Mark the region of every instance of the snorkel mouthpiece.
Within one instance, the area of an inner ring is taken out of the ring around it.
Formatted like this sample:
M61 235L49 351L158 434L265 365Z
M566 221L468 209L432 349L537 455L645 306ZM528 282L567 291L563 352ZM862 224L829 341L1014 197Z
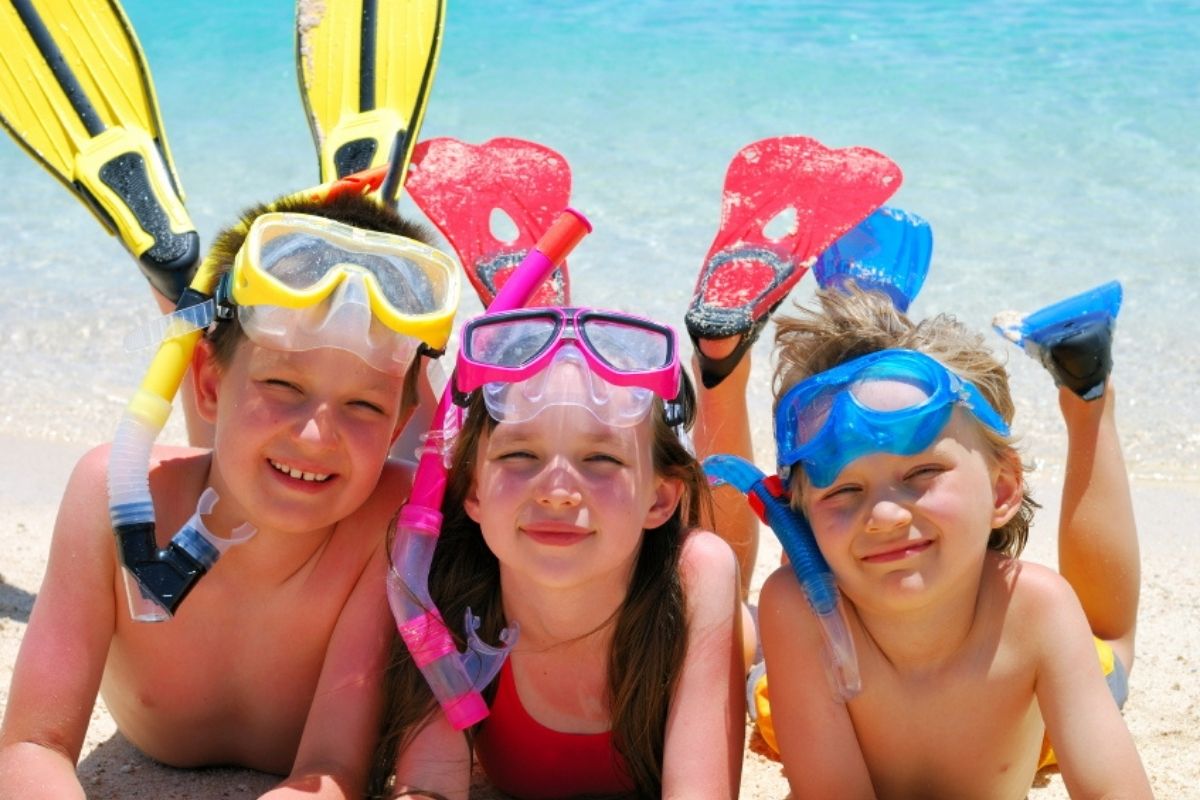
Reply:
M466 652L461 654L428 590L428 572L440 533L442 513L410 503L401 508L387 581L388 600L401 637L452 725L462 731L488 716L488 709L481 692L495 679L519 633L519 625L515 622L500 633L501 647L490 647L476 634L481 621L467 609L464 620L468 638Z
M125 575L127 597L131 609L139 609L134 618L139 621L158 621L173 614L197 581L215 564L225 549L254 535L255 529L247 524L241 525L230 539L220 540L211 533L201 520L201 515L209 513L218 496L210 486L202 495L196 511L164 549L157 549L155 522L139 522L115 525L114 530Z

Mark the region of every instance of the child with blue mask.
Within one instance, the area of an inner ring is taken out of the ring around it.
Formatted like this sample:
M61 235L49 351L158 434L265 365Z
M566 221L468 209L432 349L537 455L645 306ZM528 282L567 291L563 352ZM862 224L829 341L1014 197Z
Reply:
M796 797L909 797L915 795L1025 797L1039 768L1055 756L1071 795L1151 796L1147 778L1119 710L1133 658L1139 577L1137 535L1114 415L1115 391L1104 374L1101 389L1071 385L1054 371L1069 444L1058 546L1061 573L1020 559L1035 506L1026 490L1023 465L1010 427L1014 410L1005 369L977 335L945 315L914 324L880 293L820 291L818 307L778 320L775 423L779 470L792 508L806 516L821 554L835 576L858 664L856 693L829 689L828 659L819 624L790 565L769 577L760 597L760 624L770 692L770 727Z

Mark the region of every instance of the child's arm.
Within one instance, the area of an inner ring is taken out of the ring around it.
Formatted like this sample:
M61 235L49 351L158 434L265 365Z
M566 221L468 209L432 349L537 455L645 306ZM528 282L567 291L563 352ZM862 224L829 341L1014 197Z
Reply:
M1036 684L1037 700L1068 791L1073 798L1110 797L1134 798L1153 797L1150 786L1130 733L1102 676L1088 623L1075 593L1063 578L1049 570L1038 570L1036 575L1023 576L1025 581L1036 577L1037 611L1037 643L1040 651Z
M772 720L794 798L874 798L875 792L846 705L836 698L826 671L826 653L816 617L790 567L785 566L775 571L765 583L760 596L759 621L767 670L767 684Z
M452 727L439 707L418 734L399 756L393 797L438 797L447 800L468 800L471 774L471 756L465 735Z
M0 738L0 798L84 798L84 793L76 775L76 766L98 691L115 623L115 551L107 513L106 476L107 448L99 448L86 454L74 469L59 508L47 568L18 654Z
M381 536L379 546L365 568L340 615L329 644L311 709L308 714L293 768L287 779L263 797L271 800L362 797L379 727L383 677L394 627L384 584L387 568L385 547Z
M690 534L681 557L681 575L687 600L688 644L682 671L670 706L664 751L662 794L663 798L710 798L737 797L740 778L745 734L744 671L741 641L741 597L737 561L728 545L709 531Z

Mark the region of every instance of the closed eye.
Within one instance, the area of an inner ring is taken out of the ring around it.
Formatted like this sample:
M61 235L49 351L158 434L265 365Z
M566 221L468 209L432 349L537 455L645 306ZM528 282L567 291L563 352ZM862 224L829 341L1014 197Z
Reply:
M822 493L819 497L820 500L834 500L848 498L861 491L861 487L854 484L843 484L839 485L834 485Z
M935 477L945 471L945 467L939 464L923 464L907 472L905 480L916 480Z
M536 455L532 452L527 450L510 450L501 452L493 457L496 461L518 461L528 459L535 459Z
M381 405L365 400L357 400L351 401L350 405L375 413L382 415L386 415L386 410Z
M625 464L624 460L616 455L605 453L594 453L587 456L585 460L592 463L610 463L620 466Z

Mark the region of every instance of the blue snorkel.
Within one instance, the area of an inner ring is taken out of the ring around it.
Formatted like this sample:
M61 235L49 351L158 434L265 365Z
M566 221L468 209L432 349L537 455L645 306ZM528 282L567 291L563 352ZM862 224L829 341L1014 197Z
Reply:
M833 574L817 546L810 526L804 516L790 507L778 483L779 493L773 492L764 474L754 465L739 456L715 455L704 459L703 468L715 485L730 484L745 494L779 540L794 572L818 621L826 645L830 679L838 699L849 701L862 690L854 642L839 606L840 596Z

